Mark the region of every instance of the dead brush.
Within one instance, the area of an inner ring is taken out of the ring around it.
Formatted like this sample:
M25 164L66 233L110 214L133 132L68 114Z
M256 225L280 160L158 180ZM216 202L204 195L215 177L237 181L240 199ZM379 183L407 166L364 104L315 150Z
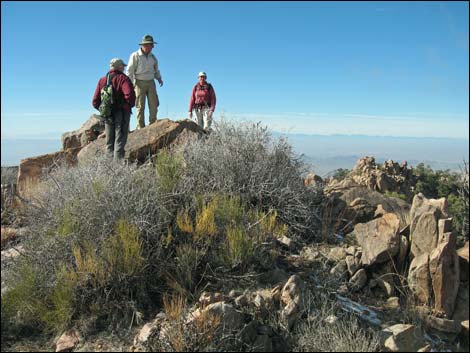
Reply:
M173 295L165 294L163 298L163 307L168 320L163 326L162 333L157 339L151 342L150 347L152 351L174 351L178 352L191 351L207 351L209 347L214 347L217 345L216 341L220 338L222 334L219 329L221 326L221 318L209 312L202 310L193 315L189 315L186 298L178 294Z
M352 210L350 210L346 207L343 208L338 212L337 206L335 204L335 197L328 197L324 203L322 210L321 225L321 240L325 242L331 243L335 243L337 241L338 235L342 237L352 226L356 217L356 214L351 214Z

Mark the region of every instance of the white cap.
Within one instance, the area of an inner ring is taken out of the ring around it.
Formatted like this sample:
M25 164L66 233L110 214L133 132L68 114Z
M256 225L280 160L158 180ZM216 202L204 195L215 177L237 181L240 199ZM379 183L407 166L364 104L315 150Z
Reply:
M207 77L206 73L204 71L200 71L202 72L199 72L198 77L202 77L201 76Z

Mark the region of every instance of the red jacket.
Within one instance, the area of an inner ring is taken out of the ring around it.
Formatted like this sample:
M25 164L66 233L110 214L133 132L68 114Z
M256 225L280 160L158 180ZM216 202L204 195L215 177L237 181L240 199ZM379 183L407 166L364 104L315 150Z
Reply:
M216 104L216 97L215 92L212 85L207 83L206 85L202 85L198 82L193 88L190 100L189 107L189 111L192 111L195 106L202 106L207 104L210 107L210 111L214 112Z
M113 101L116 102L112 109L122 109L128 112L131 112L131 108L135 106L135 101L136 99L133 85L129 78L125 74L120 71L114 69L109 71L110 75L115 75L111 81L113 89ZM102 88L106 85L107 77L105 76L99 79L99 81L94 94L92 104L95 109L99 109L101 102L101 96L100 92Z

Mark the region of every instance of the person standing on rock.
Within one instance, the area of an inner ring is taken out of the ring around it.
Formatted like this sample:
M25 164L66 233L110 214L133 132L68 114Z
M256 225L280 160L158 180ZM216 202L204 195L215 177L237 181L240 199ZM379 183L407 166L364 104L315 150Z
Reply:
M196 115L198 125L202 127L206 130L210 130L212 122L212 117L215 109L216 103L216 95L214 89L212 85L206 81L207 77L206 72L200 72L198 76L198 82L193 88L190 100L189 107L189 118L192 119L193 109Z
M131 108L135 106L136 99L133 85L131 81L123 72L126 65L121 58L113 58L110 62L110 69L107 75L100 79L95 91L92 103L94 108L99 110L101 103L101 90L110 82L113 90L112 101L111 116L105 120L106 150L110 155L114 155L114 159L122 159L124 156L124 150L128 136L131 112Z
M129 59L129 63L126 73L135 87L137 113L138 129L145 127L145 118L144 114L146 97L148 99L149 113L149 124L156 122L158 112L159 100L154 79L158 81L161 88L163 81L158 66L158 60L151 51L156 43L151 35L145 35L141 41L139 50L132 53Z

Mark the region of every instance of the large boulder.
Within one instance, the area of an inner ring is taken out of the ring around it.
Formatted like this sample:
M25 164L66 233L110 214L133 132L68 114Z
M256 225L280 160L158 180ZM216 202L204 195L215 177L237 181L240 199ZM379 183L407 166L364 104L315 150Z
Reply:
M439 231L438 227L440 219L448 217L447 202L445 198L437 199L439 200L425 198L423 194L420 193L414 197L410 213L410 230L411 252L415 257L425 253L430 254L433 249L435 249L438 243L439 235Z
M20 162L18 175L17 188L18 194L24 198L30 196L40 179L46 171L50 171L55 167L64 164L71 166L77 165L77 154L81 148L75 148L44 155L22 159Z
M62 135L62 149L66 150L70 148L81 148L85 146L89 143L97 139L97 138L104 130L104 125L102 121L96 115L92 115L79 129L71 132L67 132Z
M354 231L358 242L362 248L362 264L367 265L372 265L376 263L381 263L389 261L399 252L401 237L399 234L400 226L400 221L396 215L392 213L387 213L382 217L364 224L356 224Z
M456 236L451 232L447 232L440 235L439 243L435 249L431 252L430 257L429 266L432 282L434 297L434 308L436 313L443 314L448 318L452 317L460 283L459 260L456 250ZM441 220L442 223L450 220Z
M429 270L429 255L425 253L414 258L411 263L408 276L408 284L416 299L419 304L425 305L429 305L431 300L432 294L432 287L431 278Z
M331 212L333 220L340 217L349 219L354 224L368 222L376 217L376 211L379 206L384 212L395 213L400 220L400 225L403 229L409 222L409 217L410 205L405 201L398 198L388 197L376 191L371 190L363 186L358 186L355 182L349 183L342 182L337 184L330 184L325 193L331 198L328 206L332 208Z
M162 119L142 129L136 130L129 134L125 150L125 154L124 158L132 162L137 161L143 163L148 157L156 154L158 150L176 145L184 144L202 137L206 132L194 122L188 119L180 121L172 121L168 119ZM99 154L105 153L106 147L106 139L98 139L85 146L78 154L78 158L79 162Z
M433 304L435 313L440 316L451 318L454 310L460 284L460 279L459 258L456 251L456 236L450 231L452 219L439 219L437 227L437 243L434 249L429 252L422 252L412 260L408 276L408 283L417 300L421 304L428 305Z
M424 344L424 337L423 333L420 328L413 325L405 324L396 324L385 329L381 331L382 343L386 351L397 352L409 352L418 351Z

